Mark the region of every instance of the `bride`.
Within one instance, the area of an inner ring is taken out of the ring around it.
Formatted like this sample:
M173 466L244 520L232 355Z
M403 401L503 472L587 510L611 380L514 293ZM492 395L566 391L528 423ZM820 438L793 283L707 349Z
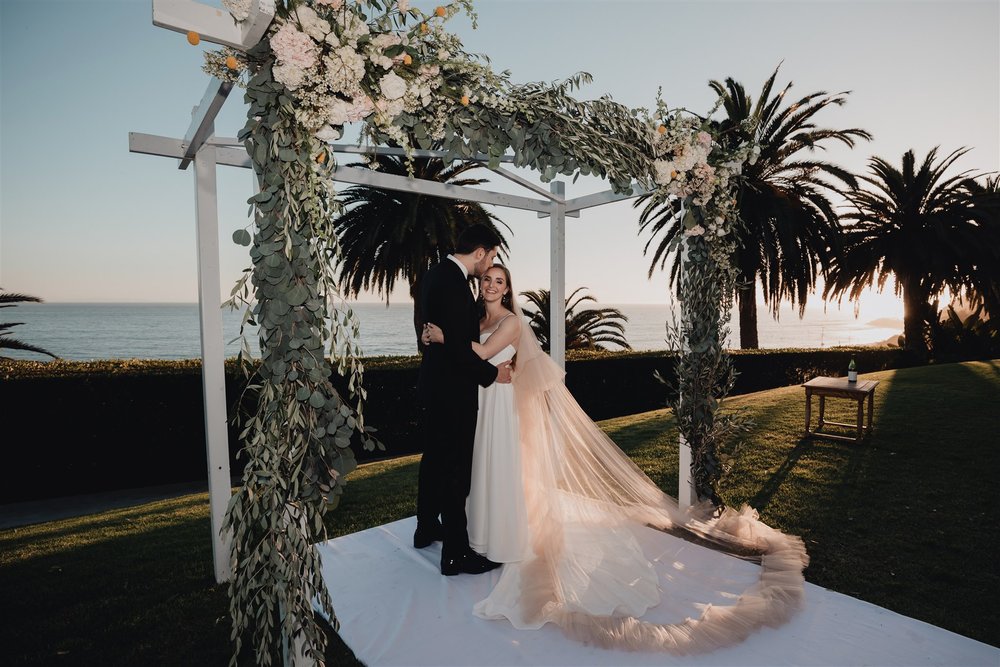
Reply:
M564 372L542 351L514 299L508 268L497 264L485 272L480 281L481 337L473 346L479 356L497 365L514 357L516 370L512 384L481 388L468 510L470 543L475 550L504 565L496 587L473 609L477 617L506 620L519 629L536 629L551 621L573 638L606 647L685 654L712 650L740 642L759 628L783 623L801 603L804 586L802 571L809 561L801 540L764 525L751 508L716 510L709 504L683 510L633 463L583 411L563 383ZM660 602L660 579L635 535L647 525L741 557L751 557L760 562L760 579L729 605L706 605L700 617L668 625L641 620L644 613ZM424 343L442 343L441 329L429 323L423 335Z

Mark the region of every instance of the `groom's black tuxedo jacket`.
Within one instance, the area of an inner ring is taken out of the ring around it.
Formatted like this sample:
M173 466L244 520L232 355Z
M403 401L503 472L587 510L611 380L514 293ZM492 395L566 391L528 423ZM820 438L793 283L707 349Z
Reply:
M478 411L478 398L477 385L488 386L494 382L498 372L496 367L476 354L471 347L471 341L479 341L479 320L474 299L462 270L452 259L446 259L426 272L423 278L421 320L435 324L443 330L446 343L428 345L424 352L418 380L418 394L420 403L426 406L450 406L460 410Z

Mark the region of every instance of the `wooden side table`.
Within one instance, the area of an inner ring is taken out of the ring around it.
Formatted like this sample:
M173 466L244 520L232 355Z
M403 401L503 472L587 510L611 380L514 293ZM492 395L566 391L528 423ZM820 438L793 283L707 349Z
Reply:
M872 429L874 392L880 381L875 380L862 380L855 382L848 382L847 378L837 378L820 376L812 379L802 385L805 389L806 399L805 422L805 437L814 436L854 442L860 442ZM825 401L827 397L851 399L857 401L857 420L855 424L825 421ZM856 436L851 436L819 432L823 427L829 425L852 429L856 430ZM814 394L819 397L819 417L816 429L811 431L811 418L812 398ZM867 427L864 421L864 408L867 399Z

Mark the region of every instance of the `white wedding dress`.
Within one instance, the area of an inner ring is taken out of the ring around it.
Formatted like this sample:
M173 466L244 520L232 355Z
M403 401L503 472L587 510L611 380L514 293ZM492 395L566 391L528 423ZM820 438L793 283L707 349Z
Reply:
M508 563L525 559L531 554L524 490L522 480L521 447L513 385L494 383L488 387L479 389L479 407L472 466L471 490L466 505L470 546L479 553L496 562ZM495 366L512 359L516 353L513 345L508 345L488 360ZM480 334L480 342L484 345L497 328Z
M482 530L490 559L510 539L510 554L519 554L524 533L529 544L525 558L506 560L498 582L487 598L476 604L473 613L484 619L505 619L521 630L553 623L574 639L607 647L687 654L708 651L737 643L762 627L780 625L799 607L804 595L803 569L809 561L800 537L785 535L761 522L752 508L719 511L707 504L681 511L675 500L662 492L589 418L563 384L563 372L543 351L515 304L516 315L523 318L513 384L482 390L471 496L478 498L469 517L470 536ZM671 624L652 623L640 617L659 602L663 588L649 557L643 551L633 532L645 526L660 529L722 551L761 562L760 579L728 605L708 604L698 618L687 618ZM505 521L494 537L491 524L507 513L525 518L526 532ZM509 359L513 348L506 348L493 359ZM523 488L523 503L515 496L519 480ZM509 433L516 423L520 447ZM520 477L514 461L520 458Z

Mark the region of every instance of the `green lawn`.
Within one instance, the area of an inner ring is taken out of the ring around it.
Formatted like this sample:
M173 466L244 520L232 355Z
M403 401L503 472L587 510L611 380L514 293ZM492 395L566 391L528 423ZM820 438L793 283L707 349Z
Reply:
M752 415L756 428L735 446L734 466L724 482L724 496L729 505L752 504L767 522L804 538L811 555L807 580L994 645L1000 645L1000 575L995 561L1000 549L1000 509L994 487L998 473L1000 361L940 365L863 375L881 380L876 396L875 433L865 445L802 438L803 390L791 387L741 396L727 404ZM207 495L199 494L100 514L0 532L0 586L7 610L0 634L6 665L223 665L230 656L226 590L212 581ZM365 465L352 474L341 506L328 517L331 538L408 516L414 512L417 456ZM667 410L604 421L601 426L665 489L675 496L677 480L676 436ZM343 646L332 647L330 664L357 664ZM850 405L833 400L827 405L849 419Z

